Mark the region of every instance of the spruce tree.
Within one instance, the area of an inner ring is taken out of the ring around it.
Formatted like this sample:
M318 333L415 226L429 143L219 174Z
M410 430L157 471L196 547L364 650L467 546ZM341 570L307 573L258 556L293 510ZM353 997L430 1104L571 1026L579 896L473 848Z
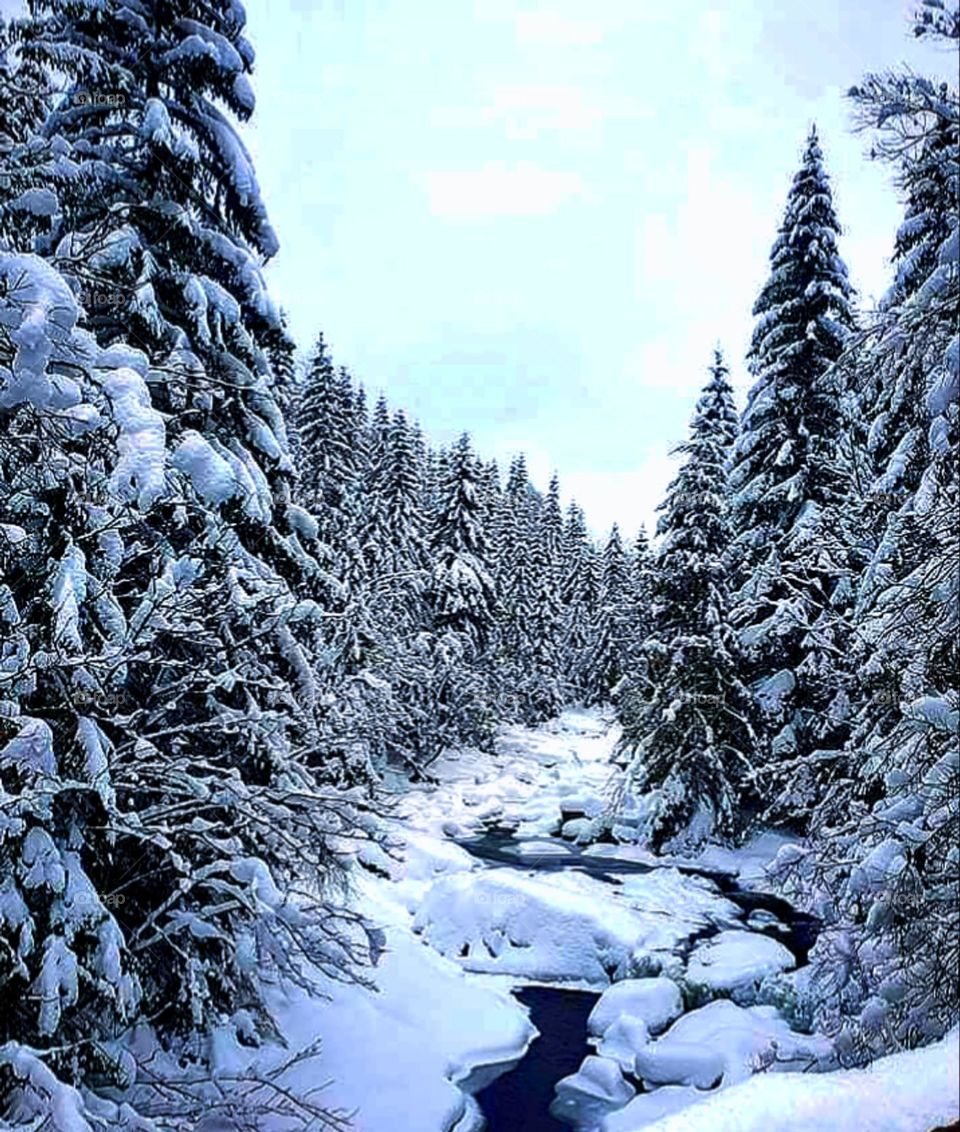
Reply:
M320 536L327 545L341 573L347 570L351 542L356 536L362 470L359 464L362 440L356 410L355 392L348 373L335 365L321 334L306 372L297 407L297 431L301 447L299 497L318 519Z
M441 632L451 631L464 639L472 656L482 657L489 646L494 619L495 601L493 584L488 572L488 547L485 533L480 524L479 469L467 434L463 434L451 452L440 488L439 510L434 523L432 539L433 571L430 590L434 627Z
M602 553L600 587L595 634L587 661L588 681L585 694L588 703L601 703L607 700L627 671L628 655L628 642L631 630L631 580L629 562L623 546L618 526L614 524Z
M319 570L307 547L316 536L314 521L290 498L293 472L276 395L278 365L291 351L282 318L266 292L259 262L276 248L245 149L226 115L248 118L253 105L247 76L252 60L240 6L217 2L202 9L178 3L140 13L82 1L78 4L34 3L16 29L21 57L64 85L38 141L14 148L4 166L33 177L48 206L33 210L18 238L40 257L56 253L65 295L31 256L6 279L5 410L37 398L58 415L67 453L51 462L65 476L51 510L50 487L15 465L39 443L23 413L10 436L23 435L6 466L19 488L8 505L36 535L5 568L13 600L37 554L58 565L48 591L53 617L37 601L21 619L31 648L64 650L70 662L20 689L17 709L40 746L21 730L6 748L9 761L37 752L44 772L72 778L80 750L97 789L117 801L104 826L85 787L104 839L89 841L65 814L44 831L58 853L79 852L96 894L124 893L123 940L109 944L112 971L122 943L140 987L140 1012L188 1057L205 1056L213 1027L235 1025L254 1041L271 1030L258 969L309 980L309 963L336 972L352 951L318 898L339 874L331 840L349 832L351 808L318 789L317 685L309 654L322 635L323 615L314 597ZM48 339L61 348L76 322L72 362L22 355L16 312L24 300L47 312ZM63 1009L41 1044L53 1047L115 1036L116 1012L104 1011L101 1030L85 997L82 1019ZM71 961L52 933L50 981L72 999ZM83 651L108 643L114 652L107 683L76 661ZM34 993L19 970L6 986L18 1012ZM83 459L73 447L86 431L104 443L104 455ZM91 366L90 390L62 371ZM19 778L3 784L18 806L26 788ZM292 912L291 892L306 881L311 890ZM40 298L17 292L21 280L37 280ZM73 1062L64 1071L78 1082L90 1068ZM54 853L38 833L36 862Z
M627 652L631 662L637 658L652 627L652 587L654 566L651 548L645 525L641 525L631 551L630 562L630 589L629 606L630 610Z
M599 555L589 537L583 512L574 502L567 509L561 546L560 561L561 578L560 595L562 607L560 637L561 670L568 695L572 700L581 700L590 692L590 657L595 644L600 591Z
M960 183L960 98L957 91L912 74L869 76L851 92L863 126L877 130L876 153L897 166L906 197L906 220L897 238L896 281L871 333L858 344L849 363L865 391L876 390L870 434L875 439L875 481L866 488L867 504L880 519L874 557L859 583L854 651L861 679L862 703L848 744L846 773L832 783L813 815L814 849L799 865L817 892L817 909L828 923L812 956L819 987L819 1025L838 1032L842 1054L855 1060L936 1038L956 1021L959 925L957 845L960 834L958 595L960 556L957 533L960 370L956 313L960 300L958 187ZM960 14L931 2L924 7L955 52L960 35ZM905 272L902 251L909 246L910 269ZM931 30L921 13L920 31Z
M739 830L741 790L751 771L754 744L750 695L739 678L737 641L730 623L727 563L730 537L727 492L727 463L738 425L726 367L718 350L690 426L690 439L677 449L686 458L660 507L659 542L653 579L653 632L643 646L640 667L622 701L622 755L628 762L621 790L635 796L649 793L644 834L649 844L658 850L671 840L695 844L713 835L730 837Z
M746 658L746 671L763 710L769 762L766 770L772 815L802 821L830 769L815 752L841 744L848 724L851 673L844 662L855 560L851 533L851 470L844 451L848 399L837 363L853 326L852 290L837 250L839 225L816 131L812 128L771 255L771 273L754 306L756 321L749 357L755 383L750 392L734 454L730 479L736 540L732 552L739 587L734 612Z

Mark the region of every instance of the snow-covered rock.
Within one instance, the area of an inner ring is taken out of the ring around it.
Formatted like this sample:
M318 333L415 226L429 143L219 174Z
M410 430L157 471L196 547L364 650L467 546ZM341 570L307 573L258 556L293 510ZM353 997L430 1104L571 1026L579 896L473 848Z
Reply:
M680 1017L651 1049L660 1052L692 1046L717 1054L723 1064L723 1084L728 1085L744 1080L757 1070L799 1070L808 1068L829 1057L833 1046L825 1037L800 1034L792 1031L773 1006L740 1007L730 1001L718 1000Z
M662 1031L682 1014L683 1006L680 990L672 980L660 977L622 980L605 990L591 1012L588 1021L588 1032L592 1035L603 1035L621 1016L628 1015L641 1020L650 1034L656 1034Z
M782 943L763 935L743 930L727 930L698 945L689 958L687 969L688 983L708 988L711 992L729 994L744 1003L752 1001L756 988L765 977L795 968L795 957Z
M562 1079L555 1087L556 1096L550 1107L550 1114L577 1129L592 1129L609 1113L623 1107L635 1094L635 1090L623 1077L619 1066L614 1060L592 1055L585 1058L578 1072Z
M597 1045L597 1054L616 1061L625 1072L633 1073L636 1055L651 1041L650 1034L644 1021L627 1013L618 1017L604 1032Z
M689 1041L673 1040L652 1043L637 1052L635 1060L635 1072L647 1088L670 1084L687 1085L702 1089L712 1088L722 1080L725 1067L724 1059L719 1052Z
M441 878L426 892L412 926L430 946L469 970L507 974L543 981L577 980L602 985L627 957L648 926L642 916L609 896L603 883L574 872L531 877L508 869L491 869Z
M956 1028L946 1039L924 1049L896 1054L879 1060L865 1069L813 1074L758 1075L734 1087L711 1094L691 1108L649 1124L640 1119L627 1121L624 1108L616 1125L602 1124L603 1132L763 1132L913 1132L924 1132L956 1122L960 1116L960 1045Z

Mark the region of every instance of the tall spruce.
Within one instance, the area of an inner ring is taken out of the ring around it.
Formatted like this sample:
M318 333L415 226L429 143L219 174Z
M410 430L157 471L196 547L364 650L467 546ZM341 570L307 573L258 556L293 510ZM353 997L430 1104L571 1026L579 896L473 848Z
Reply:
M763 708L765 744L769 757L764 790L771 801L771 813L781 819L803 821L832 766L819 761L818 751L841 744L849 721L851 672L844 662L855 563L850 533L851 469L843 448L850 406L838 361L853 327L852 290L836 245L840 230L816 129L811 130L771 254L771 273L753 308L757 320L748 357L756 381L750 392L730 474L738 587L734 613L746 659L746 673Z
M19 488L6 503L34 533L3 566L14 601L40 554L57 567L28 611L6 606L31 646L66 657L57 671L15 683L18 731L5 747L5 793L24 813L31 759L42 776L71 780L81 758L89 781L76 797L105 833L89 841L69 814L36 813L27 851L49 878L25 901L64 891L54 858L79 853L93 894L124 894L122 938L109 941L111 980L125 951L139 989L139 1013L98 1010L89 985L73 990L80 953L45 913L36 946L51 965L38 973L45 1006L30 1044L72 1051L56 1068L78 1083L96 1070L75 1051L118 1038L118 1027L146 1017L188 1058L206 1057L212 1028L232 1024L253 1040L271 1029L259 970L310 980L306 959L329 971L342 970L352 951L321 899L339 873L330 839L349 832L351 806L318 789L316 683L309 656L324 623L312 594L319 570L307 547L316 533L311 517L290 501L293 472L276 395L276 364L291 352L282 319L264 285L260 260L277 250L249 158L228 115L246 120L254 107L248 77L253 57L239 4L174 4L140 10L82 2L36 2L14 27L22 60L52 75L62 88L37 140L15 147L3 162L12 179L32 178L35 206L19 217L18 241L32 256L10 257L4 292L4 410L18 412L6 469ZM16 964L3 981L15 1024L38 998L29 964ZM48 348L23 355L23 302L45 313ZM40 435L18 406L37 403L60 416L63 443ZM91 375L85 388L52 359L74 329L74 361ZM30 451L65 473L56 487L16 465ZM109 641L110 669L79 663L81 653ZM288 897L305 879L310 887L291 917ZM96 457L83 459L83 432L103 445ZM21 204L3 199L3 228ZM60 274L36 257L55 258Z
M875 479L867 490L868 507L882 515L874 557L859 583L855 653L861 676L862 702L848 746L847 774L833 783L814 813L814 849L800 864L815 889L826 927L812 956L817 979L820 1025L838 1032L839 1048L849 1059L862 1060L897 1046L912 1046L938 1036L956 1022L960 884L956 845L960 839L960 752L958 748L960 553L957 536L960 356L956 311L960 305L960 97L957 90L908 73L869 76L851 92L863 126L876 131L875 152L896 166L906 197L906 217L896 242L896 279L888 301L849 361L864 389L877 391L871 412ZM921 9L917 30L945 38L954 52L960 42L960 11L932 0Z
M742 819L741 792L751 772L754 749L751 696L739 677L738 643L730 622L727 557L730 538L727 493L727 461L737 433L737 416L723 359L718 350L692 420L689 439L676 450L686 458L660 507L659 542L653 579L653 621L651 635L643 645L640 666L622 700L622 756L628 761L621 790L628 798L650 793L641 832L656 850L671 842L698 843L711 836L730 837L737 833Z

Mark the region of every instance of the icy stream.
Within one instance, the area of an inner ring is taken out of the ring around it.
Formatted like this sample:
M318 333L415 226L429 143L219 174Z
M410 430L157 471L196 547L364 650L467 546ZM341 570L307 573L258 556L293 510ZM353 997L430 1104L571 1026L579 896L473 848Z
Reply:
M319 1069L310 1062L291 1070L287 1083L301 1089L329 1080L324 1100L352 1116L356 1132L557 1132L642 1132L655 1123L659 1132L764 1132L773 1127L789 1132L923 1132L956 1118L956 1034L939 1047L888 1059L866 1074L805 1072L830 1058L830 1042L804 1029L793 1004L818 925L773 892L766 867L790 839L767 831L736 852L713 845L695 858L656 858L622 835L617 843L577 847L576 838L606 805L616 728L604 715L572 711L542 728L504 728L494 752L452 750L430 768L434 780L414 786L398 777L389 828L390 851L369 844L352 863L356 906L379 927L383 942L372 977L376 990L327 982L324 997L277 988L274 1011L291 1050L323 1040Z
M571 1126L549 1112L558 1081L575 1073L584 1057L589 1056L587 1017L599 996L585 991L532 986L515 990L514 995L530 1012L531 1020L540 1035L522 1060L475 1095L489 1132L557 1132ZM541 840L525 843L516 839L511 831L492 827L479 836L458 842L474 857L495 866L527 871L554 873L573 869L612 885L622 885L624 875L648 875L660 866L646 862L585 855L578 846ZM745 919L761 912L763 922L753 930L781 942L793 953L798 968L806 963L820 926L816 918L798 911L777 895L741 888L730 874L692 866L679 866L677 872L704 880L741 909ZM681 949L688 954L695 944L719 934L720 928L712 924L698 930Z

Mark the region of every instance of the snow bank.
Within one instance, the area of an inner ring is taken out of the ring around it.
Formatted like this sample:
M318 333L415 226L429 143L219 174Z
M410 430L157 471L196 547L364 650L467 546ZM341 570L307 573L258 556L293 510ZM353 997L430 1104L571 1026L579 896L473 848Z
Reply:
M666 1086L649 1093L643 1093L637 1096L622 1109L606 1117L599 1126L599 1132L635 1132L639 1129L646 1129L664 1117L688 1108L713 1094L686 1086Z
M614 971L626 960L647 926L642 917L606 896L603 883L581 874L554 874L544 878L519 874L511 869L493 869L441 878L427 892L415 918L414 928L433 948L473 971L508 974L536 981L578 980L593 984L607 984Z
M354 1126L363 1132L403 1132L478 1127L474 1104L457 1085L478 1067L513 1062L522 1056L536 1032L523 1009L509 994L471 980L453 964L417 942L404 930L387 928L385 954L374 974L378 989L374 994L360 987L330 985L328 1004L299 993L278 998L272 1003L285 1039L291 1048L305 1048L320 1034L325 1036L321 1059L293 1070L285 1083L300 1090L316 1086L318 1074L333 1083L322 1094L327 1107L355 1111Z
M604 1123L603 1132L715 1132L835 1132L923 1132L955 1122L960 1114L960 1047L957 1029L936 1045L883 1058L865 1069L819 1074L762 1075L706 1098L695 1106L649 1125L638 1111L638 1120L627 1119L627 1108L618 1114L619 1123Z
M714 992L731 994L741 1001L752 999L755 987L766 977L790 970L795 966L795 957L784 945L769 937L748 931L731 930L723 932L696 947L688 961L687 982L703 986Z
M679 1018L661 1038L642 1051L636 1062L638 1075L654 1083L685 1084L687 1074L671 1079L658 1072L656 1082L644 1072L645 1058L655 1068L662 1071L664 1057L690 1048L714 1054L718 1060L724 1085L739 1083L761 1069L800 1070L811 1066L832 1053L832 1045L826 1038L793 1032L773 1006L740 1007L729 1001L718 1000Z
M592 1035L602 1035L620 1018L625 1015L641 1020L650 1034L662 1031L682 1013L683 1005L678 986L668 978L652 978L629 979L618 982L604 992L588 1018L588 1033Z

